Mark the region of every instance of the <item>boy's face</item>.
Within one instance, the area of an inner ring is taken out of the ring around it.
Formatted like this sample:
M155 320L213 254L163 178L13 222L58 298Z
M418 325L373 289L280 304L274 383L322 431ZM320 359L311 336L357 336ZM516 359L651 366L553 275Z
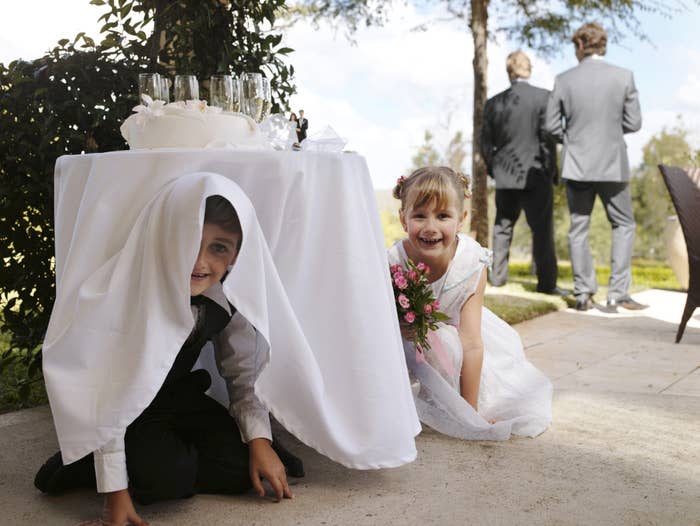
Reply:
M238 254L238 248L240 240L240 234L230 232L213 223L204 223L200 248L191 276L191 296L198 296L210 287L221 280L227 271L229 266L234 263Z

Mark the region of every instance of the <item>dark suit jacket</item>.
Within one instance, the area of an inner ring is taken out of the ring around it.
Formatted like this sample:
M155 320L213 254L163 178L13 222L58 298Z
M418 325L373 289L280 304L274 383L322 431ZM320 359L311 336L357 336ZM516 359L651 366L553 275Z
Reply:
M495 179L497 189L521 189L545 182L549 184L556 182L557 174L555 140L544 131L545 117L549 91L532 86L526 82L516 81L506 90L489 99L485 105L481 137L481 151L486 163L489 175Z
M307 136L308 123L308 119L304 118L299 118L298 126L300 130L298 133L298 138L299 142L303 141Z

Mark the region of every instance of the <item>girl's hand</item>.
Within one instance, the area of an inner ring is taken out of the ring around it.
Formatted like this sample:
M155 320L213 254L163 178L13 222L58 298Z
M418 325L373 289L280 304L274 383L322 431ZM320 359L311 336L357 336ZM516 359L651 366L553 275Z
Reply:
M257 438L249 441L250 465L250 475L253 486L259 496L264 497L265 491L262 485L262 478L265 478L273 488L276 495L276 501L278 502L283 498L293 498L293 495L288 485L284 466L273 449L269 440L264 438Z
M121 490L104 494L104 501L102 514L102 518L97 520L81 523L77 526L148 526L148 523L139 517L135 510L133 503L127 489Z

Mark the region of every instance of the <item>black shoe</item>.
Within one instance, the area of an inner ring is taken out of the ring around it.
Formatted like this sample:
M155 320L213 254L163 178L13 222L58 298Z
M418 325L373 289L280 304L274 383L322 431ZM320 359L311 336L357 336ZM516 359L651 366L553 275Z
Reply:
M47 460L37 473L34 482L35 487L44 493L52 495L60 494L68 490L80 488L96 488L93 456L91 454L67 466L64 466L60 451Z
M629 296L625 296L615 299L607 299L607 308L615 308L619 306L628 310L643 310L649 307L648 306L635 301Z
M592 308L593 304L590 295L585 293L577 296L576 298L575 309L578 311L586 311Z
M50 483L56 474L63 466L62 460L60 451L48 459L36 474L34 482L35 487L44 493L49 493Z
M556 286L552 289L547 291L543 291L539 290L537 292L549 295L552 295L564 297L571 295L571 291L566 289L561 288L557 286Z

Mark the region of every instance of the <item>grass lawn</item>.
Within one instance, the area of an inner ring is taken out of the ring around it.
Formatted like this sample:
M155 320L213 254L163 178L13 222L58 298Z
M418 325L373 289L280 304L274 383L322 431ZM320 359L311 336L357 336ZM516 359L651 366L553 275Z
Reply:
M509 265L509 282L505 286L497 288L487 286L485 302L487 307L510 324L518 323L540 315L567 307L567 302L562 298L536 293L536 277L530 272L530 264L514 262ZM39 380L24 388L28 393L20 393L20 386L17 379L26 377L27 367L21 363L11 363L0 370L0 413L43 404L47 402L43 381ZM633 267L633 292L650 288L680 290L680 286L670 268L657 262L635 261ZM574 286L569 262L559 262L559 286L571 290ZM600 286L597 296L598 301L605 301L607 289L606 285L610 272L608 267L597 267L597 274ZM7 347L9 342L9 336L0 334L0 356ZM572 297L567 300L572 304Z

